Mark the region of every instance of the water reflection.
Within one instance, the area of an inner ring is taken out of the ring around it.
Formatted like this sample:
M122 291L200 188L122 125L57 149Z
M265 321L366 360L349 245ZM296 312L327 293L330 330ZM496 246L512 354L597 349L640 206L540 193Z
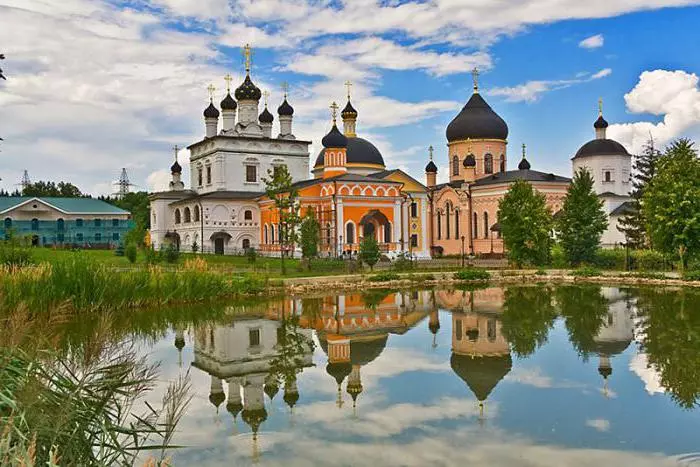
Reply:
M365 398L368 418L376 415L378 400L390 408L408 394L417 401L449 407L456 396L472 400L477 426L487 430L486 418L495 418L490 429L513 430L523 429L513 416L546 406L544 401L513 391L513 384L522 381L524 372L534 371L528 362L538 362L538 368L562 373L576 380L573 384L561 384L557 397L565 398L572 406L561 417L587 416L585 404L593 408L604 402L622 407L621 417L630 417L628 410L643 410L628 375L629 357L622 357L636 339L649 360L649 371L658 371L661 384L681 407L693 408L698 396L700 322L688 305L700 303L696 294L690 298L668 298L667 292L631 290L593 286L487 288L478 290L366 291L362 293L285 299L235 310L225 322L199 324L189 329L176 328L175 345L180 355L186 343L185 335L191 333L194 346L191 365L210 377L209 400L217 414L223 405L233 420L234 429L250 433L249 459L257 463L261 458L260 444L265 432L273 402L281 390L290 425L282 430L293 430L296 406L318 407L320 386L333 386L334 408L358 420L358 409ZM372 384L366 384L366 372L385 354L398 358L389 349L405 344L415 352L429 353L435 367L450 360L447 369L463 382L462 391L455 391L444 377L411 368L411 362L404 362L406 369L393 377L375 370ZM542 440L581 446L581 438L573 428L570 433L542 435ZM580 424L604 432L611 430L609 419L591 417ZM323 372L322 378L312 377L316 387L300 391L298 383L316 369ZM393 378L408 377L413 370L418 373L412 385L387 388ZM589 375L595 375L595 362L599 376L591 379L599 402L586 397ZM326 409L308 420L338 420ZM559 368L558 360L571 366L570 353L579 362L575 369ZM618 371L621 375L613 392L610 382ZM630 400L608 400L628 392ZM331 436L329 431L314 432L322 438ZM533 385L543 391L556 385ZM372 397L372 391L381 392L383 399ZM561 336L566 338L568 348L561 347ZM239 418L248 428L238 428ZM669 319L677 328L668 330ZM469 415L460 404L461 416ZM494 398L498 406L498 417L494 411Z

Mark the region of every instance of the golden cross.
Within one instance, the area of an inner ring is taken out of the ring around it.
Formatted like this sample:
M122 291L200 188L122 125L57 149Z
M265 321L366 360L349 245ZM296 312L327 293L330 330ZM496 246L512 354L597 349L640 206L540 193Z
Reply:
M337 113L338 107L339 107L335 101L334 100L330 106L332 119L335 124Z
M289 85L286 81L281 83L281 88L283 91L285 100L287 98L289 87Z
M526 145L524 142L522 145L522 158L525 159L526 157Z
M473 71L472 69L473 86L474 92L478 92L478 83L479 71L477 67L474 67Z
M246 44L243 48L243 53L245 61L245 69L247 73L249 73L251 68L251 63L252 53L251 49L250 44Z
M172 148L174 152L175 161L177 161L177 157L179 149L178 145L177 144Z
M268 104L268 98L270 94L270 92L266 90L264 92L263 90L264 102L266 108Z
M428 149L429 151L429 158L432 162L433 158L433 153L434 149L432 145L430 145Z
M346 85L347 91L347 95L349 101L350 99L350 92L352 84L349 80L344 83L345 87Z
M467 153L470 154L471 154L472 147L471 144L471 138L467 138Z
M227 93L231 92L230 91L230 89L231 83L233 79L231 75L229 74L227 74L224 78L227 84L226 83Z
M216 89L214 85L212 84L211 84L207 87L208 93L209 91L210 100L213 101L214 95L214 93Z
M603 101L602 96L600 99L599 97L598 104L599 112L599 116L602 116L603 114Z

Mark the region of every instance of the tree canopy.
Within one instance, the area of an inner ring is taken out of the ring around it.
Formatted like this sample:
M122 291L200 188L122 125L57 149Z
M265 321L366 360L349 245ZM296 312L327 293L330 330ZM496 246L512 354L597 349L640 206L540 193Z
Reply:
M30 184L22 190L22 196L43 197L90 197L86 194L83 194L79 188L71 183L62 181L57 183L52 181L38 181Z
M370 266L370 269L373 269L373 266L379 261L381 254L378 244L376 240L373 236L369 235L363 238L360 244L359 248L358 259L362 262Z
M279 242L281 249L281 265L282 273L285 274L286 270L284 259L287 252L293 249L298 239L298 231L297 227L300 221L299 209L297 201L298 193L294 188L292 178L286 166L282 165L268 170L268 177L264 179L266 193L269 198L274 201L279 223Z

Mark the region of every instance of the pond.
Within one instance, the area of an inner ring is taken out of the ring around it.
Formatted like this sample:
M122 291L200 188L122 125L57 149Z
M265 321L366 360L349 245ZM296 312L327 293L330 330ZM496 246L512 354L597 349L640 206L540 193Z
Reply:
M470 290L372 290L361 293L303 297L228 307L216 319L190 324L183 322L159 339L142 339L139 344L150 360L160 362L161 380L154 397L178 374L189 372L194 395L173 442L188 446L173 453L174 465L352 466L379 465L599 466L603 462L609 465L700 465L700 416L700 293L688 290L643 289L590 286L519 286Z

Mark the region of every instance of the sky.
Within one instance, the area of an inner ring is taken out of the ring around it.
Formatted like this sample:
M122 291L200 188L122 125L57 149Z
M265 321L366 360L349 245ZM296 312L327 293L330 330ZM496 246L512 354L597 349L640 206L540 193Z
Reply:
M7 56L1 65L8 79L0 82L0 187L13 191L26 168L32 180L70 181L93 195L112 193L122 167L126 167L136 190L162 189L168 180L174 145L184 147L204 137L203 109L208 105L207 85L217 86L215 103L225 96L225 74L231 73L236 88L244 74L241 46L249 41L253 49L253 80L261 89L270 91L269 105L273 115L282 98L281 83L288 82L296 137L312 141L311 158L315 160L321 139L330 127L329 105L333 100L344 106L346 90L343 84L350 79L353 104L359 113L357 132L380 148L388 168L401 168L423 182L428 146L434 146L440 181L448 178L445 127L472 95L472 68L480 68L480 92L509 125L509 168L516 166L524 142L534 170L571 175L570 158L582 144L593 138L599 98L603 99L605 117L611 124L607 134L636 153L652 135L659 146L682 136L700 140L700 61L698 57L700 0L433 0L427 1L363 0L0 0L0 52ZM186 149L177 154L181 164L189 159Z

